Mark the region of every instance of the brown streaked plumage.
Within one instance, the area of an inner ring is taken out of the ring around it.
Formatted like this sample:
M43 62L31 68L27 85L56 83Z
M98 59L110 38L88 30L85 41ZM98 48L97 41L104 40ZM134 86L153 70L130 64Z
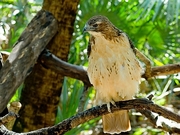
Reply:
M90 39L88 47L89 65L87 70L90 81L93 85L96 90L96 104L98 105L107 104L108 109L110 112L110 103L114 104L114 102L124 100L132 99L135 94L138 90L138 87L141 76L142 69L141 68L138 61L135 56L132 43L124 32L116 28L106 17L98 15L93 17L89 19L85 26L84 31L87 31L90 35ZM103 124L103 131L106 133L111 133L111 134L129 131L131 128L129 120L128 111L124 110L125 111L119 111L102 116Z

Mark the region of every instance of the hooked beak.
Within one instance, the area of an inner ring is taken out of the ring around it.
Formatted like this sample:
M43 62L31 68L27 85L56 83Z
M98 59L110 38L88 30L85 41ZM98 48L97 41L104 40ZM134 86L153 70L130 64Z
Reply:
M97 30L95 29L97 28L93 28L95 27L88 25L90 24L86 24L83 29L83 35L85 32L89 32Z

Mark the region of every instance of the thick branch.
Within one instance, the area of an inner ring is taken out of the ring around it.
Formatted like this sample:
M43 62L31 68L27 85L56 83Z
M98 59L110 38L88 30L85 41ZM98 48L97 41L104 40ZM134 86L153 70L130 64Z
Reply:
M30 71L30 68L32 68L40 54L48 43L50 41L57 31L57 27L58 27L57 23L52 14L46 11L42 10L32 19L32 20L24 31L21 35L14 47L12 51L1 70L0 71L0 113L2 112L13 95L14 95L15 91L24 80Z
M71 64L61 60L54 55L49 52L46 51L46 53L43 53L40 58L41 62L43 63L44 67L52 69L56 72L59 73L64 74L62 75L66 76L80 80L84 82L87 86L91 86L91 82L90 84L87 74L86 69L83 68L83 67ZM171 65L167 65L158 67L154 67L150 70L149 77L153 77L162 75L166 75L178 73L180 72L180 64L169 64ZM143 77L148 77L143 74L142 76Z
M77 114L77 115L65 120L57 125L56 125L52 127L45 128L30 132L26 133L21 133L21 134L22 135L35 135L39 134L43 135L48 134L59 134L57 135L63 134L73 128L77 127L77 126L90 120L105 114L109 113L107 109L107 105L103 105L100 107L101 106L94 107L83 112ZM172 120L178 122L180 122L180 116L166 109L154 104L152 101L145 99L132 99L134 100L122 101L116 102L116 106L111 106L111 110L112 112L120 110L127 110L132 109L141 110L142 114L144 110L149 110L154 112L164 117ZM0 134L2 133L6 133L6 135L9 135L15 133L11 131L8 131L5 127L1 126L0 130ZM20 134L16 134L16 135L20 135Z
M45 68L49 68L65 76L66 76L77 79L82 81L88 86L92 86L87 75L86 69L85 69L81 66L74 65L66 62L60 59L46 50L45 50L40 57L40 61L44 66Z

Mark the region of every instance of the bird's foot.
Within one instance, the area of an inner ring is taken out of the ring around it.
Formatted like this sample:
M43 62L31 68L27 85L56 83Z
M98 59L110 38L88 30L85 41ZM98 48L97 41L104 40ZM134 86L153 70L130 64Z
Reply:
M111 112L110 105L110 103L107 103L107 106L108 112Z
M116 106L115 102L113 101L112 101L108 103L107 102L107 107L109 112L111 112L110 105L110 103L114 106Z
M111 104L116 107L115 101L111 101Z

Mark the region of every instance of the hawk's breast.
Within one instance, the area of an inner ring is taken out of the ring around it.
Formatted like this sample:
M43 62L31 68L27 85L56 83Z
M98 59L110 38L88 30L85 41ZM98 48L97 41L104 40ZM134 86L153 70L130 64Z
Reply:
M100 37L93 39L95 40L92 44L91 49L91 53L89 59L89 63L88 70L87 70L90 81L93 85L97 91L96 96L96 98L98 102L97 104L102 104L110 102L123 100L130 99L133 97L138 90L138 87L141 76L140 77L141 72L141 68L138 61L135 56L134 52L133 51L130 47L129 42L126 36L122 36L121 38L113 40L113 41L106 40L103 36L98 36Z

